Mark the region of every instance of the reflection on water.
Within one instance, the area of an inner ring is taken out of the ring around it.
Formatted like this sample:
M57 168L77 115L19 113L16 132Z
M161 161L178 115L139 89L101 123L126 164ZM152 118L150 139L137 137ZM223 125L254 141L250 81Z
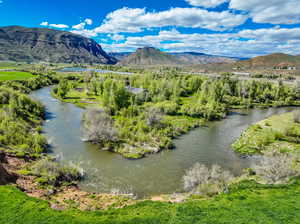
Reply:
M250 162L248 158L241 158L233 152L230 148L231 143L240 136L241 132L246 129L249 125L259 121L271 115L294 110L291 108L280 108L258 109L233 113L223 120L209 123L207 127L199 128L175 140L176 149L159 153L140 160L128 160L117 154L105 151L101 151L97 146L80 141L80 122L83 109L77 107L71 104L59 102L51 97L50 92L51 88L48 87L34 92L32 96L45 104L47 108L47 121L44 125L44 131L46 136L51 140L53 147L53 152L60 155L65 160L80 163L87 173L87 178L79 184L85 190L96 192L109 192L118 190L125 193L133 192L139 196L166 193L170 193L182 190L182 177L186 169L190 168L194 163L198 162L203 163L208 165L217 164L237 174L241 173L242 169L248 167Z

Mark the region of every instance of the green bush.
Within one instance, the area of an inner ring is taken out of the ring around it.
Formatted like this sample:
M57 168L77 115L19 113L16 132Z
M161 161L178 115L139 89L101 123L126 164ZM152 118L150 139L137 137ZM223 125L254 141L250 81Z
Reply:
M60 186L64 184L71 184L79 180L83 177L83 171L73 165L72 166L63 164L58 162L56 162L48 158L44 158L34 163L29 169L29 174L33 175L38 177L38 182L42 185L48 185L56 187Z

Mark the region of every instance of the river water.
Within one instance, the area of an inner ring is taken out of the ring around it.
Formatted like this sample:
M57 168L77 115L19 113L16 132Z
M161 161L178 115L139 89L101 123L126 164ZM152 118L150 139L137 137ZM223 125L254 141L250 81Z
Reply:
M145 196L177 192L182 190L182 177L187 169L197 162L203 163L207 165L218 164L224 168L229 170L236 174L240 174L244 168L249 167L251 158L243 158L239 156L231 150L230 146L241 134L248 126L272 115L292 111L294 108L284 108L254 109L230 114L225 120L208 123L207 127L198 128L175 140L176 149L164 151L158 154L150 155L143 159L137 160L128 160L117 154L101 150L95 145L81 141L80 136L80 122L82 114L84 110L72 104L60 102L52 97L50 93L52 87L47 87L31 93L32 97L41 101L47 107L47 119L43 127L44 132L47 138L51 141L53 153L59 155L65 161L72 162L80 165L85 171L88 176L79 184L83 190L94 192L110 192L133 193L139 196Z

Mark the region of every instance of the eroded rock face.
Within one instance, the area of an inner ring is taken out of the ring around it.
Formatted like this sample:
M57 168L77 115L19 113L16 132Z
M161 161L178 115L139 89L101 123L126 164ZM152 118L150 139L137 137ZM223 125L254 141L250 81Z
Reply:
M40 61L56 63L93 63L114 64L116 63L116 59L106 53L96 41L88 38L68 32L42 28L28 28L17 26L11 26L7 27L0 27L0 60L26 61L31 62Z

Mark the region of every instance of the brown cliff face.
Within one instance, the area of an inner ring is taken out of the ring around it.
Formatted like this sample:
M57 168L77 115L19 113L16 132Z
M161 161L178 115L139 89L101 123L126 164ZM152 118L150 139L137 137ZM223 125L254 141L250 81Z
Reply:
M0 60L27 61L29 62L40 61L56 63L93 63L114 64L116 63L116 59L108 55L101 47L98 43L91 39L68 32L42 28L28 28L16 26L0 27Z

